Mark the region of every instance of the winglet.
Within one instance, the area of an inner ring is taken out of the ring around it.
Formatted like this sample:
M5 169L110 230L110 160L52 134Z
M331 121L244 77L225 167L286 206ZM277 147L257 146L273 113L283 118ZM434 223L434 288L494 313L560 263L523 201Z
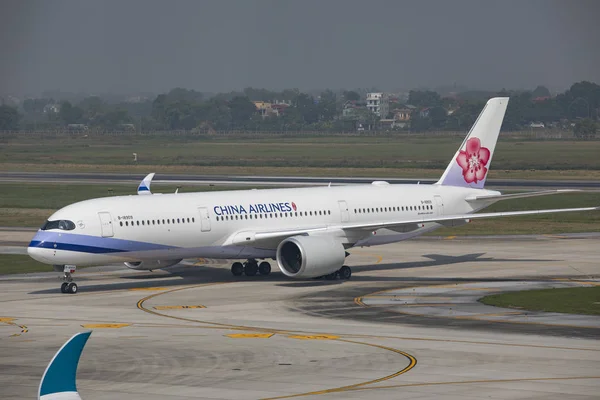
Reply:
M150 190L151 182L153 178L155 175L155 173L150 173L142 180L138 187L137 191L138 195L141 195L152 194Z
M38 393L38 400L81 400L76 387L76 375L79 359L85 345L92 331L78 333L71 337L58 351L48 365L41 380Z

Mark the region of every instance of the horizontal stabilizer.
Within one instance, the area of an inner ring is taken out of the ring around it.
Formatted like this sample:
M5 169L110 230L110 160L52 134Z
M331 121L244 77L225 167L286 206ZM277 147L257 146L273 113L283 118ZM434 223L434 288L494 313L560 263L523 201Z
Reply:
M38 395L38 400L81 400L76 387L76 373L79 360L84 347L92 331L74 334L58 351L48 365L41 380Z
M471 202L475 201L494 200L494 201L524 198L542 196L560 194L578 192L582 191L578 189L558 189L556 190L547 190L543 191L529 192L509 194L477 195L469 196L464 200Z

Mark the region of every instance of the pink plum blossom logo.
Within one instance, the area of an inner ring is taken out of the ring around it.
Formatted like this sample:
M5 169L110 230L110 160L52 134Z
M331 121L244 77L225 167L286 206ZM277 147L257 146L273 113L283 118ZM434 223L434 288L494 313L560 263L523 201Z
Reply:
M460 152L456 159L457 163L461 167L464 180L468 183L476 183L484 179L488 170L486 166L490 158L491 153L488 148L481 147L481 143L479 138L474 137L469 139L466 144L465 150L460 150Z
M294 211L298 210L297 209L297 207L295 203L293 202L292 201L291 205Z

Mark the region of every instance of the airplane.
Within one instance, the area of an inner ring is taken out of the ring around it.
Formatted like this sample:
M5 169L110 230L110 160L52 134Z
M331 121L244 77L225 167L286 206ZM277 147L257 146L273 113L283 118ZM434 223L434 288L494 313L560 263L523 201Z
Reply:
M139 195L99 198L80 202L64 207L53 214L38 231L27 248L28 254L35 260L52 265L57 272L63 271L62 293L77 293L78 288L72 277L77 267L121 262L134 270L150 270L169 267L186 258L238 259L230 266L233 276L268 275L271 271L270 259L275 260L280 271L287 277L301 279L324 277L328 279L350 279L352 271L345 263L348 248L379 245L407 240L442 227L463 225L475 219L565 212L594 211L600 207L593 207L481 213L475 213L498 201L511 199L562 193L570 190L551 190L514 194L505 194L484 188L509 98L499 96L488 101L439 180L434 185L406 184L392 185L382 180L360 185L189 193L151 194L150 184L153 174L146 177L138 189Z

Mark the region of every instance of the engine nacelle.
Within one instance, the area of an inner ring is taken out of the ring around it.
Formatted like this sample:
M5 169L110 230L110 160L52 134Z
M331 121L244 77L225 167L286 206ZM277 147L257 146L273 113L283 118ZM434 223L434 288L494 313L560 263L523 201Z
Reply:
M126 262L124 263L128 268L136 270L151 270L163 268L171 266L179 263L183 259L179 259L175 260L147 260L135 262Z
M282 273L289 277L296 278L311 278L326 275L334 272L340 269L344 262L346 255L345 249L342 244L333 238L321 236L293 236L282 241L277 248L276 257L277 263Z

